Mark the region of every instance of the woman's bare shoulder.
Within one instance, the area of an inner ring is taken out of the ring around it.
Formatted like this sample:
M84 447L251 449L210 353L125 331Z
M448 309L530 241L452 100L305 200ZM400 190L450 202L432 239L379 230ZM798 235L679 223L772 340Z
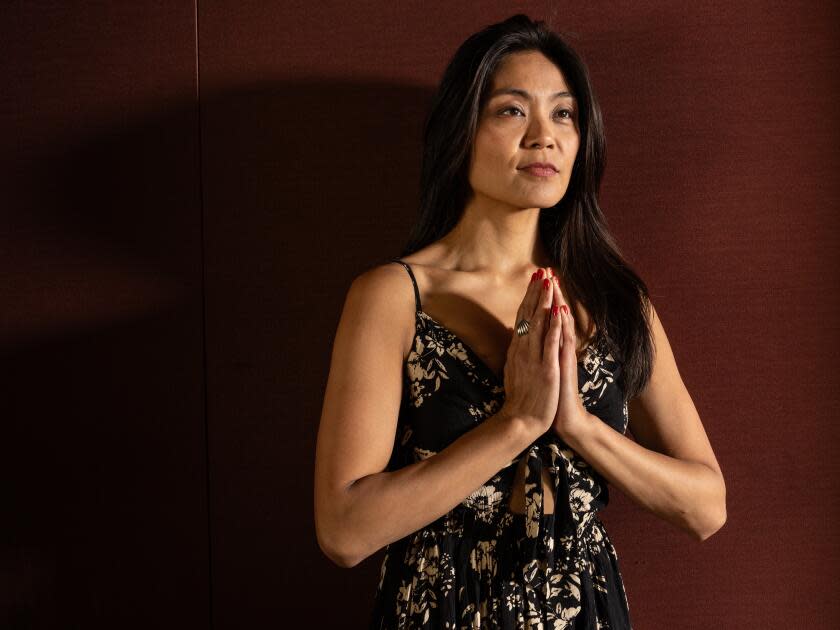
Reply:
M408 285L408 295L412 295L410 279L405 268L397 262L388 261L369 268L356 275L352 280L348 294L352 293L368 302L380 302L382 306L395 305Z
M382 331L388 330L396 334L401 341L404 355L409 352L413 331L415 304L412 283L404 267L398 263L386 262L364 270L354 277L347 292L342 318L350 321L344 323L357 330L367 330L370 326Z

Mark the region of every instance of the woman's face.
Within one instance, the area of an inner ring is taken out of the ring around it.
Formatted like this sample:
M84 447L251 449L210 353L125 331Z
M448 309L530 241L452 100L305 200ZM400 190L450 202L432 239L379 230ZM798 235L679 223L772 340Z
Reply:
M479 120L469 171L469 180L476 197L484 197L518 208L544 208L554 206L566 192L580 139L578 130L576 105L560 69L539 52L529 51L508 55L499 66L492 80L488 99L479 115ZM532 173L522 167L535 162L551 163L557 171L547 177Z

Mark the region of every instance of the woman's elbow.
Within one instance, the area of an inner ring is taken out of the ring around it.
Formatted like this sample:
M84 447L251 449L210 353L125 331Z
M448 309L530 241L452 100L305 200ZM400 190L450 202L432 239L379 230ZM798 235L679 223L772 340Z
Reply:
M721 519L717 520L715 525L704 530L696 532L695 535L700 543L701 542L705 541L722 528L726 521L726 517L724 515Z
M703 542L721 529L726 522L727 518L726 506L724 498L720 506L715 510L714 514L709 516L706 520L706 525L704 528L696 530L695 535L699 542Z
M359 564L350 555L342 552L337 546L329 544L327 541L324 541L319 538L319 547L326 557L339 567L344 568L351 568Z
M342 525L342 519L338 518L327 519L321 518L316 514L316 536L319 547L326 557L341 568L352 568L359 564L365 557L357 552ZM323 522L329 519L329 523Z

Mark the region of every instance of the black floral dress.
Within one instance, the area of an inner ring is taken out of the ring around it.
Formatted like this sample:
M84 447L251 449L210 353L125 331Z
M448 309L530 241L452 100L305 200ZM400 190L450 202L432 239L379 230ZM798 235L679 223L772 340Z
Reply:
M609 500L607 481L550 430L448 513L419 530L386 546L370 622L371 629L561 629L622 630L631 628L628 604L615 550L597 513ZM394 259L405 267L414 285L416 304L416 336L405 365L404 391L394 449L388 469L393 470L432 456L498 410L504 400L503 382L463 340L422 310L416 281L410 266L400 259ZM578 363L579 389L585 409L624 434L629 419L620 384L621 365L604 348L590 346ZM525 513L509 511L515 471L522 457L525 461ZM543 468L554 482L555 512L542 513Z

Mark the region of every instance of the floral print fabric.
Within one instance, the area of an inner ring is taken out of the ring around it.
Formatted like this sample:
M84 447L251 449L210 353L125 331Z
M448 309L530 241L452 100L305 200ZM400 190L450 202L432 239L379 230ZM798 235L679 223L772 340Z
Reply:
M369 626L373 629L560 629L631 630L627 599L614 548L597 514L609 501L607 482L561 439L548 431L446 515L386 547ZM462 339L422 310L415 278L408 264L396 259L406 268L414 284L417 309L415 343L405 363L404 393L390 471L432 456L498 410L504 401L503 382ZM620 385L621 366L604 347L589 347L578 363L579 389L585 409L624 434L629 416ZM509 509L518 464L525 465L524 488L525 510L523 514ZM554 513L543 513L543 470L553 484Z

